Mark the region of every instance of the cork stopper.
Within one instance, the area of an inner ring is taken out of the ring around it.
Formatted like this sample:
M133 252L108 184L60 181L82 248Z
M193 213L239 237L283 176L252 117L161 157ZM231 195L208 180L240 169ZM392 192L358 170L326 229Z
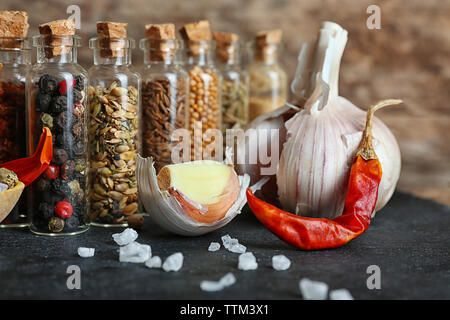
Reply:
M149 54L151 60L156 61L166 61L173 58L174 52L176 46L174 40L176 39L175 30L175 25L171 23L165 24L149 24L145 25L146 33L145 31L145 36L148 40L150 49Z
M17 38L26 38L29 27L28 20L28 14L23 11L0 11L0 37ZM1 39L0 44L0 48L22 48L22 42L14 39Z
M277 46L281 41L282 37L282 31L279 29L270 30L262 31L258 32L255 38L255 54L256 58L266 61L274 58L272 57L276 54Z
M100 51L100 56L104 58L113 58L122 57L124 54L125 43L122 39L127 38L127 23L110 22L104 21L100 21L96 23L97 27L97 35L99 39Z
M239 40L239 36L235 33L219 32L213 32L213 36L216 43L216 55L220 62L226 63L235 59L237 54L237 45L236 45Z
M56 20L43 24L39 25L39 33L44 36L46 36L44 40L44 46L50 46L45 48L45 56L48 58L52 58L60 55L69 53L71 48L65 47L73 44L66 42L68 41L62 38L66 36L71 36L75 35L75 22L72 20Z
M195 55L200 53L200 49L205 49L205 45L200 43L203 41L208 41L212 39L212 33L210 28L210 24L208 20L203 20L185 25L179 31L181 35L184 40L189 40L188 44L190 51L190 53Z

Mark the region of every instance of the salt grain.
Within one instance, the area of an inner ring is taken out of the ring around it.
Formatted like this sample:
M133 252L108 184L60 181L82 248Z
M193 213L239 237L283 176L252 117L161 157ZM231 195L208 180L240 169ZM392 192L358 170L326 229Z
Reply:
M246 252L246 247L243 245L241 243L240 245L238 240L234 238L231 238L228 234L226 235L221 237L222 242L224 247L229 251L235 253L239 253L241 254Z
M354 300L354 299L348 289L336 289L336 290L332 290L329 295L331 300Z
M249 270L253 270L257 269L258 265L255 257L252 252L246 252L248 253L244 253L239 256L238 269L246 271Z
M149 268L161 268L162 262L161 258L158 256L154 256L145 262L145 266Z
M181 268L183 264L183 258L184 260L182 253L178 252L177 252L168 257L164 262L164 264L162 266L163 270L167 272L170 271L179 271Z
M129 244L135 241L138 237L138 235L136 231L131 228L128 228L123 231L124 232L113 234L112 236L115 242L120 246L124 246Z
M317 281L313 281L309 279L305 278L304 278L300 280L299 285L300 290L304 299L307 300L326 300L328 291L328 286L326 283Z
M96 249L92 248L79 247L78 250L78 255L85 258L94 256L95 252L95 250Z
M132 242L128 244L120 247L119 257L119 261L122 262L141 263L145 262L150 259L151 255L151 247L148 245L144 245L137 242Z
M235 253L239 253L241 254L246 252L246 247L244 245L237 243L238 244L233 244L229 249L229 251Z
M220 244L217 242L211 242L208 248L208 251L215 252L213 251L218 251L220 248Z
M229 273L225 275L218 281L211 281L205 280L200 282L200 288L204 291L210 292L214 292L222 290L227 287L232 285L237 281L232 273Z
M276 255L272 257L272 263L273 269L280 271L282 270L286 270L290 268L291 262L286 256L282 255Z

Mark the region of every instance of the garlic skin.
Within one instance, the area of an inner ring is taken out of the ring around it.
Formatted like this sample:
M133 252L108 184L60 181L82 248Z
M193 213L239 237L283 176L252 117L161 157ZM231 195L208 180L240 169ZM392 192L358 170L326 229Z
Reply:
M285 123L287 138L281 153L277 175L278 196L283 209L302 216L325 218L332 219L340 215L344 207L350 168L357 148L361 140L366 118L366 113L338 94L338 82L340 62L347 38L347 32L336 24L325 21L315 46L308 44L302 49L299 59L303 59L299 66L292 88L297 99L306 101L302 110ZM375 210L380 210L391 198L400 175L401 159L399 147L390 130L378 119L374 117L373 130L373 145L382 167L383 173L379 189L377 205Z
M366 113L344 98L338 97L332 100L333 105L327 106L320 111L302 110L286 123L288 131L288 139L283 148L277 173L277 182L279 199L284 209L302 216L326 218L332 219L340 215L344 207L349 173L356 150L361 140L366 117ZM399 147L394 137L387 127L378 119L374 117L373 130L373 142L375 151L379 158L383 172L378 195L376 210L380 210L391 198L399 177L401 164Z
M162 192L159 187L153 158L143 158L139 155L137 159L136 172L137 182L139 189L139 198L145 209L153 221L161 227L175 234L186 236L197 236L211 232L224 226L230 222L236 215L240 213L243 207L246 203L246 197L245 192L249 185L250 179L249 175L238 176L239 182L239 193L236 201L226 213L223 218L212 223L206 223L200 222L187 215L178 201L166 191Z

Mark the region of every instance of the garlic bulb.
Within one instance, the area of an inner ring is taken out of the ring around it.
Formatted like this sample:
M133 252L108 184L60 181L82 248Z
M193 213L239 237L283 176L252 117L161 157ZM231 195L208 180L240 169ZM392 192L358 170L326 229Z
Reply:
M366 113L338 94L338 82L340 61L347 41L347 32L335 23L325 22L315 45L307 44L302 48L296 79L293 83L292 87L295 98L299 101L305 101L302 109L286 122L287 138L282 149L276 176L279 200L284 209L299 215L332 219L339 215L343 210L349 171L355 151L360 141L365 122ZM381 163L383 174L379 190L376 210L381 209L388 201L392 195L399 177L401 164L400 151L395 138L386 126L378 119L374 119L373 128L373 145Z
M161 227L169 231L180 235L193 236L204 234L215 230L224 226L232 220L242 209L246 202L245 192L249 185L250 179L248 175L238 176L238 185L235 186L236 197L234 203L220 202L227 204L227 208L224 212L219 214L215 213L219 218L213 222L207 219L203 220L199 218L204 210L212 209L206 204L200 204L199 202L208 202L200 200L209 192L188 195L190 199L183 195L180 198L180 190L187 190L192 187L195 181L187 181L188 177L187 178L183 172L179 173L174 170L169 170L170 172L163 173L164 177L158 179L152 158L143 158L138 155L136 170L136 174L139 191L139 197L146 211L155 222ZM179 180L175 183L169 181L161 182L167 180L169 175L177 175ZM178 186L179 190L174 189L175 193L170 191L174 186ZM232 179L233 185L235 176L229 175ZM218 197L222 201L222 194ZM161 185L164 190L159 189ZM260 184L253 188L258 188ZM193 202L194 198L198 202ZM224 182L224 186L228 183Z

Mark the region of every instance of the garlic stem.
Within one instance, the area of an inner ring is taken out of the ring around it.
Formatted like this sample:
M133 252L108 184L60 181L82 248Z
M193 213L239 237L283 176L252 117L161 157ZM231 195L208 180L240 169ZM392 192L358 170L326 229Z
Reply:
M378 110L384 107L392 105L396 105L402 103L402 100L398 99L386 99L388 100L383 100L369 107L366 118L366 123L361 142L357 150L356 156L360 155L363 159L367 161L373 159L378 159L373 147L372 142L372 132L373 114Z

